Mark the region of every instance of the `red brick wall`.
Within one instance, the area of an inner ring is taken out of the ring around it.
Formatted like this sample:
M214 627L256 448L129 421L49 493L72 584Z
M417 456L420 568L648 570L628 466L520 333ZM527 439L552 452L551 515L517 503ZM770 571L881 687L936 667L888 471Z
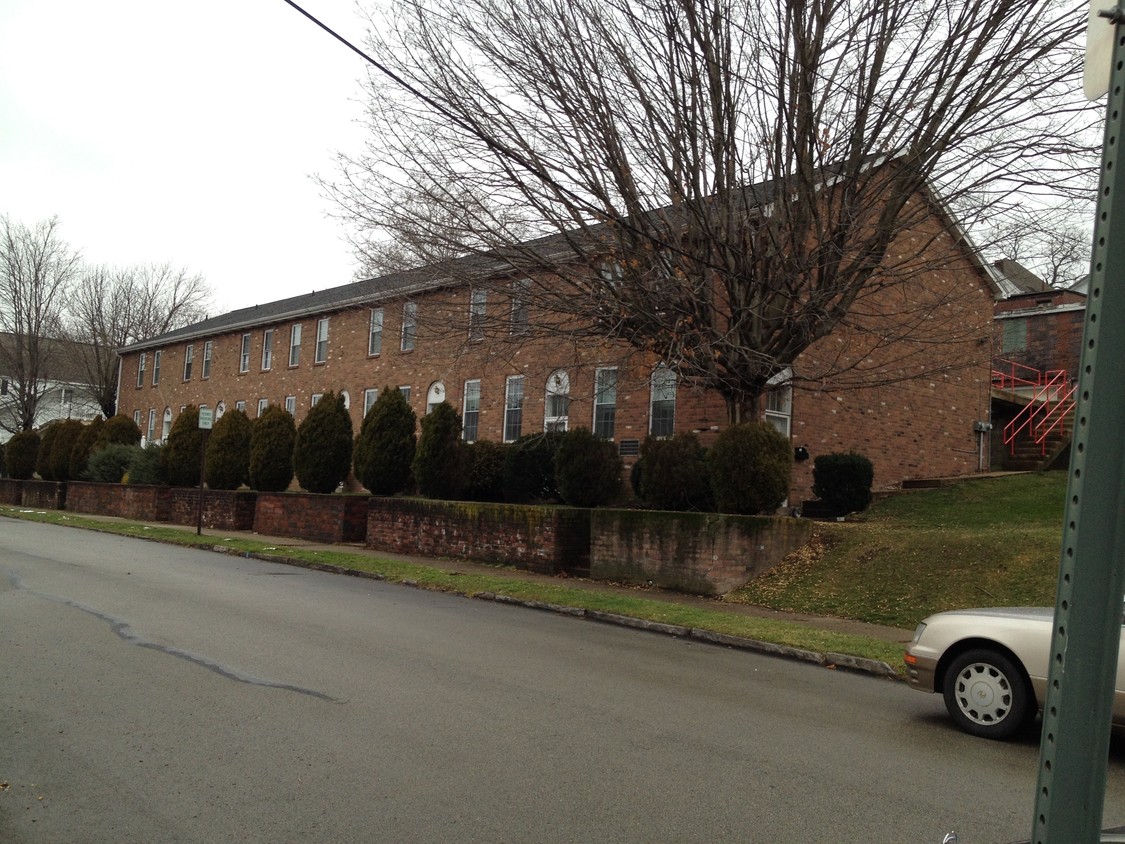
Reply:
M169 521L170 512L171 488L161 486L68 482L67 511L105 515L142 521Z
M193 340L195 357L191 381L182 381L185 342L163 348L160 384L152 385L152 349L142 387L136 387L138 353L123 356L119 409L130 416L139 409L144 430L150 408L156 412L158 438L165 407L178 415L181 405L246 402L248 416L255 417L260 397L278 404L295 395L298 423L307 415L313 393L347 390L354 430L360 427L364 389L410 386L412 407L423 416L430 385L441 381L448 401L460 411L466 379L481 379L479 438L500 440L503 432L506 376L524 374L523 434L543 430L546 380L555 369L566 369L570 379L570 428L593 426L594 369L599 366L618 366L616 442L642 440L648 431L652 359L619 345L540 338L514 342L498 324L493 339L475 343L468 340L469 287L463 286L421 294L415 350L400 351L402 300L385 301L381 353L368 356L369 307L350 308L330 314L327 361L313 364L317 315L252 328L249 372L238 373L242 330L213 337L212 374L201 379L203 341ZM925 269L905 287L873 292L859 301L857 330L844 328L817 342L792 367L799 386L794 399L792 433L794 446L807 446L812 456L830 451L856 450L874 460L876 488L891 488L913 477L963 474L978 469L973 421L987 418L992 299L983 277L935 217L892 249L891 261L924 258ZM676 431L700 431L705 442L728 423L725 405L716 394L682 387L677 396ZM916 324L911 342L884 342L900 328L879 315L903 310L902 296L910 297ZM811 460L795 469L790 499L795 503L811 495ZM289 328L299 322L304 328L299 366L288 367ZM894 383L892 387L864 390L846 389L857 372ZM500 323L511 303L496 289L490 290L487 309ZM272 368L260 368L264 328L274 328ZM815 374L839 363L839 376L829 381L814 380ZM930 377L936 361L945 374Z
M811 533L811 522L797 519L641 511L597 510L592 512L590 577L600 580L646 584L695 594L720 595L742 586L752 578L768 570L807 541Z
M253 530L260 534L300 538L325 543L363 542L366 533L368 497L342 494L325 495L286 493L257 493Z
M1072 379L1078 376L1085 319L1085 310L1048 311L1038 313L1030 311L1011 318L1027 320L1026 343L1020 348L1004 348L1004 328L1009 319L996 319L994 325L994 346L997 351L997 357L1004 361L1009 360L1040 371L1066 370ZM1016 374L1021 377L1027 377L1017 369Z
M589 571L589 511L581 509L372 497L367 522L367 546L378 550L431 557L453 557L503 563L538 572L583 574Z
M21 503L22 491L22 482L14 479L0 479L0 503L12 505L18 505Z
M202 522L203 527L241 531L249 531L254 529L257 493L252 491L208 490L204 491L203 499ZM199 488L171 488L168 519L172 524L197 525L200 517L199 508Z
M22 481L21 505L25 507L44 509L65 509L67 497L67 483L37 480Z

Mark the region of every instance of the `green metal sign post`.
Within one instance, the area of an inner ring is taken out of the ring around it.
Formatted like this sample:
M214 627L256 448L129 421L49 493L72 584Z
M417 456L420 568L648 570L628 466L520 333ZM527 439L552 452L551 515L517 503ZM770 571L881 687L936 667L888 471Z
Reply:
M1085 844L1099 841L1104 807L1111 713L1121 632L1125 568L1125 162L1120 149L1125 141L1125 12L1118 8L1099 13L1114 30L1105 134L1062 544L1049 675L1043 722L1033 835L1036 844Z

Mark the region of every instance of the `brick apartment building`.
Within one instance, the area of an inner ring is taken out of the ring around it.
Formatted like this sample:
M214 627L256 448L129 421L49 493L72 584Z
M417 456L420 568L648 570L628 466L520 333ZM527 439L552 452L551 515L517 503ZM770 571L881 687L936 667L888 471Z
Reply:
M513 440L521 434L586 427L615 442L628 468L645 436L694 431L706 443L728 423L725 403L718 394L682 383L660 361L620 343L542 334L533 330L536 304L525 283L503 267L472 257L236 310L120 350L119 411L134 417L148 441L164 439L181 408L191 403L222 411L239 406L253 419L269 404L282 404L299 422L325 391L345 392L355 430L381 389L400 388L420 417L436 402L447 400L462 414L465 439ZM925 252L925 267L906 288L872 292L862 304L873 322L864 329L843 329L814 343L792 368L792 382L778 382L765 398L760 413L809 455L856 450L874 461L876 488L891 488L910 478L967 474L980 470L988 452L974 423L988 419L990 341L995 280L940 209L935 207L914 231L894 243L893 253ZM832 383L808 383L801 376L824 360L848 361L881 374L882 386L839 390ZM880 314L903 308L902 297L915 312L926 311L931 334L914 342L880 342ZM811 497L812 460L795 463L790 499L794 503Z

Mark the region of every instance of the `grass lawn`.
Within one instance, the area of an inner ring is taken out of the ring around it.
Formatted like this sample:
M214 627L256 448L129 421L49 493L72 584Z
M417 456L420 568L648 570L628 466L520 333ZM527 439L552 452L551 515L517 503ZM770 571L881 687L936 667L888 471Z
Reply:
M840 616L910 629L926 615L942 610L975 606L1053 605L1062 532L1067 472L1053 472L977 479L934 490L924 490L892 496L874 504L867 512L846 523L823 523L817 526L813 544L788 558L783 564L726 599L793 611Z

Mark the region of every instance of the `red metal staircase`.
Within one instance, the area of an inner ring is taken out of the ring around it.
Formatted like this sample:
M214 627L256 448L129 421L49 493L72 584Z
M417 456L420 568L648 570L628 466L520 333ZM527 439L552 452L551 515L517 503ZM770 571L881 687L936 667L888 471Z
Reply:
M993 370L993 394L1000 393L1005 400L1020 405L1021 409L1003 428L1003 443L1009 453L1006 469L1042 469L1052 464L1071 441L1077 385L1065 370L1042 371L1010 360L996 359Z

